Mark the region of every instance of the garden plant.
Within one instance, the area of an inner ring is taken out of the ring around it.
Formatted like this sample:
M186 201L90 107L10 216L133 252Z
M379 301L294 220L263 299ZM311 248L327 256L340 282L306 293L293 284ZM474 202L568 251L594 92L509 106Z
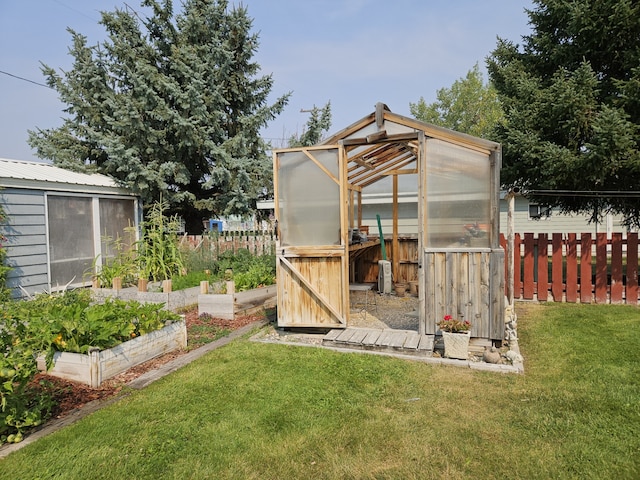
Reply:
M8 301L1 305L0 347L3 355L0 360L0 443L21 441L24 430L41 424L49 415L52 405L46 389L35 388L31 383L38 371L36 356L44 355L48 369L56 352L87 353L91 348L107 349L149 332L161 329L168 322L179 320L181 316L163 309L163 304L142 304L136 301L108 300L103 304L92 304L90 290L72 290L57 294L42 294L29 301Z

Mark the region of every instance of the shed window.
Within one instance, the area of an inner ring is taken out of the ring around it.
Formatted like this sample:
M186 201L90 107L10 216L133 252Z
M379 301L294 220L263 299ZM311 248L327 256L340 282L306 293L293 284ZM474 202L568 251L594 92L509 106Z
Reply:
M111 257L118 253L114 251L114 241L117 240L122 242L123 247L128 248L132 246L135 241L135 235L131 228L135 226L134 219L134 202L127 199L115 199L99 198L100 225L100 230L102 254L106 257Z
M50 285L55 290L68 284L81 285L91 273L91 268L96 258L106 258L113 255L111 240L120 239L128 246L135 240L135 234L131 235L125 230L130 226L135 226L135 201L131 199L122 199L102 198L95 196L50 195L47 198L48 234L50 269Z
M93 221L92 198L73 196L48 196L49 251L51 270L51 284L53 288L63 286L70 282L75 283L80 283L84 272L89 269L96 254L94 246Z

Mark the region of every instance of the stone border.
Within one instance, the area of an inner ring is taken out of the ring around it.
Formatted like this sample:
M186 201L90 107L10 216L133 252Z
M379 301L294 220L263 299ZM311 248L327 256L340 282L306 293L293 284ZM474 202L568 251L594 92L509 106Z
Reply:
M442 365L469 368L473 370L494 372L495 373L511 373L520 374L524 373L524 365L520 355L519 361L515 361L513 365L501 364L492 364L480 361L460 360L439 357L421 356L390 352L330 346L322 344L322 334L317 334L315 340L311 334L305 334L299 341L293 340L280 340L264 336L262 332L250 337L252 342L278 344L293 346L322 348L338 352L367 354L385 356L407 360L420 362L433 365ZM296 339L295 333L287 336Z

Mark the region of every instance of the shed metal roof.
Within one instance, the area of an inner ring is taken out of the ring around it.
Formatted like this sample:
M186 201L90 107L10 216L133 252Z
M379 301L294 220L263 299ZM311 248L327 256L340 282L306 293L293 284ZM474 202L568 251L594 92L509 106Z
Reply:
M104 193L133 195L130 191L118 185L113 178L100 174L88 174L75 172L44 163L30 162L0 158L0 187L23 188L90 193Z

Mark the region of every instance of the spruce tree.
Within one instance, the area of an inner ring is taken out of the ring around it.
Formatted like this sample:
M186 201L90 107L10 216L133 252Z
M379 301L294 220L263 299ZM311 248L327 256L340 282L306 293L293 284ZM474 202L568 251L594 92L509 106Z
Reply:
M185 0L180 13L175 14L172 0L143 0L139 12L128 8L102 13L101 24L105 27L108 40L93 46L87 45L87 38L71 29L73 65L70 71L59 73L47 65L42 67L48 84L58 91L67 115L61 128L31 131L29 141L39 157L52 160L57 166L77 170L95 170L112 176L141 195L147 205L163 197L173 212L185 218L189 232L201 233L203 219L215 216L252 213L258 199L269 192L271 181L271 162L266 152L269 147L260 137L259 130L281 113L288 99L286 94L270 104L267 100L274 84L271 75L260 75L260 66L252 59L258 48L258 35L252 32L252 20L243 6L230 7L226 0Z
M315 145L321 141L323 134L327 132L331 126L331 106L329 101L321 108L314 106L309 112L311 114L301 135L293 135L288 139L288 147L302 147Z
M622 214L632 226L640 223L640 199L632 193L640 190L637 182L640 169L640 4L632 0L534 0L535 8L528 12L533 33L523 38L522 46L501 38L488 61L491 81L497 90L506 114L506 122L498 128L497 138L503 145L503 160L502 181L505 186L516 186L533 193L530 198L549 206L558 206L566 213L588 213L595 219L607 212Z

